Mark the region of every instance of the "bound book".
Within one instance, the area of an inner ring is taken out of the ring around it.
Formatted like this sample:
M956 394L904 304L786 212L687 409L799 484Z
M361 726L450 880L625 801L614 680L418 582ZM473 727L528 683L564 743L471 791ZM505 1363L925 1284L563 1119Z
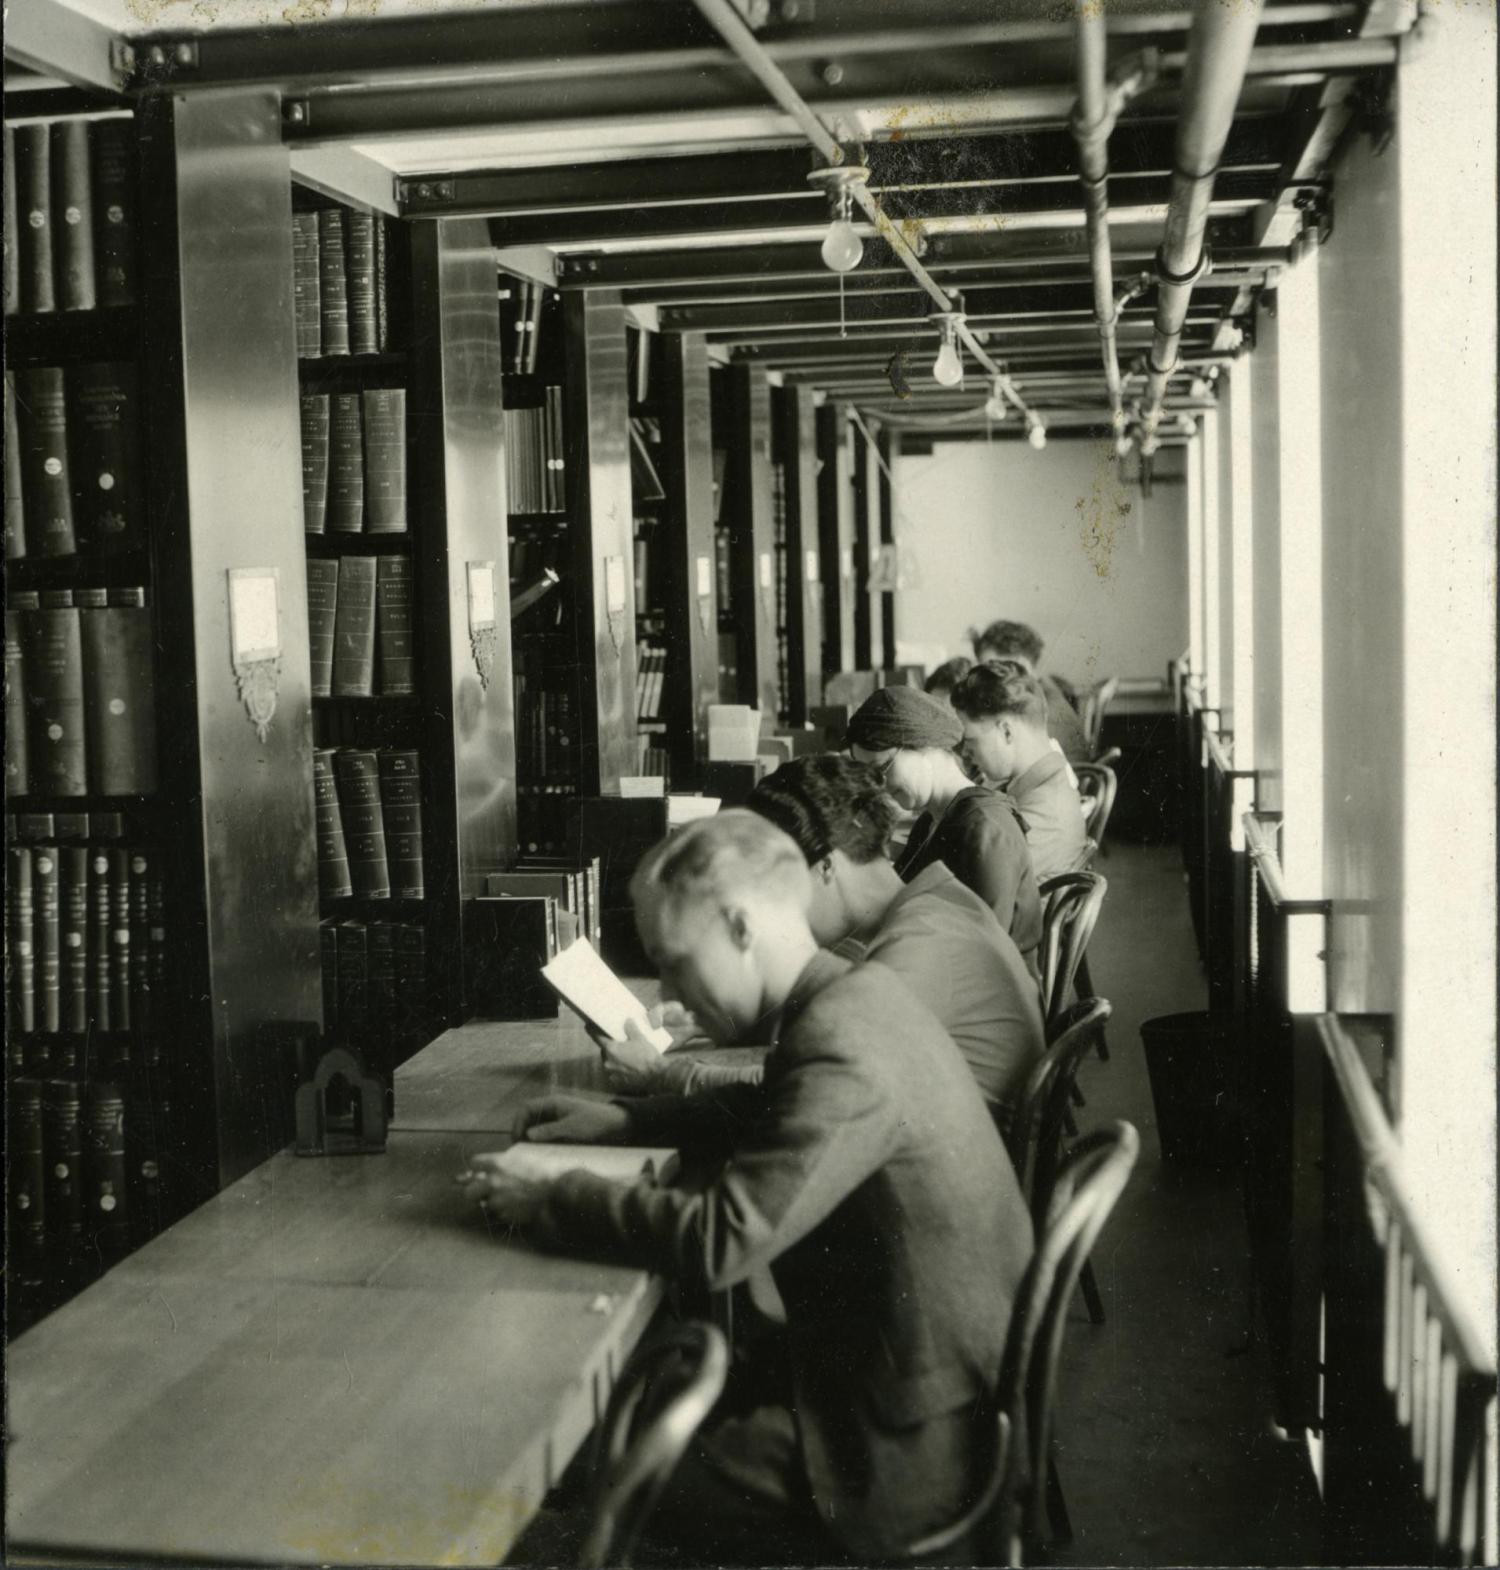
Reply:
M89 850L84 845L65 845L57 851L60 868L61 1029L82 1034L89 1028L89 964L88 941L89 911Z
M376 921L367 925L368 1004L370 1025L381 1038L388 1039L395 1027L396 985L396 927L393 923Z
M67 118L50 124L53 187L54 249L55 281L59 307L64 310L90 310L96 306L93 200L90 170L90 143L88 121Z
M35 924L34 931L37 1010L37 1028L43 1032L56 1034L61 1028L61 883L56 849L51 846L37 846L32 853Z
M320 535L325 532L329 491L331 406L329 394L304 394L300 401L304 523L305 532Z
M395 898L420 899L425 895L423 869L423 839L419 755L415 750L380 751L377 758L386 855L389 869L390 892Z
M607 1181L628 1184L645 1181L662 1184L672 1181L680 1167L679 1153L668 1147L636 1147L519 1141L503 1151L476 1156L473 1160L531 1181L550 1182L570 1172L582 1171Z
M350 354L350 347L344 215L341 209L329 208L318 212L321 343L321 353L325 356Z
M347 284L350 351L355 354L377 353L375 219L368 213L348 209L344 215L347 258Z
M377 556L376 593L376 639L381 693L387 697L415 694L412 582L412 562L408 556Z
M3 167L3 201L4 313L8 316L20 311L21 305L19 220L16 181L15 136L13 127L7 124L4 128Z
M37 608L20 611L28 709L27 752L32 790L47 796L74 796L87 794L84 698L80 613L73 605L71 590L43 591Z
M5 657L5 793L7 797L26 795L30 789L27 725L27 710L21 641L21 619L18 611L7 609L5 613L4 651Z
M354 896L367 899L388 899L391 895L391 883L380 789L379 765L375 751L362 749L341 749L335 753L334 764Z
M332 675L332 695L336 697L372 696L376 637L376 557L345 556L340 561L337 597Z
M154 957L151 951L151 886L156 874L147 851L137 848L130 851L130 944L129 961L131 1009L134 1028L138 1033L150 1031L154 1023L152 1008L154 1000Z
M89 1086L83 1127L84 1201L85 1227L91 1241L105 1259L119 1257L129 1246L129 1232L126 1190L125 1106L121 1091L111 1083L94 1081Z
M383 216L376 216L375 221L374 237L375 243L375 292L377 351L384 352L390 347L389 316L388 237L386 221Z
M325 900L352 898L353 888L335 776L333 749L317 749L314 754L315 817L320 897Z
M72 555L76 551L68 452L65 380L61 367L33 367L17 373L17 407L28 552L40 556Z
M110 957L113 906L110 856L107 848L96 846L91 849L89 864L89 916L88 939L89 963L89 1007L91 1020L97 1029L109 1030L112 987Z
M7 876L6 904L9 957L8 1015L13 1033L30 1033L36 1029L33 865L30 847L11 845L6 852Z
M330 1033L338 1027L338 993L337 988L338 970L337 959L338 923L331 919L324 919L319 928L323 1010L325 1033Z
M542 969L542 974L567 1005L580 1015L586 1025L610 1039L624 1039L627 1022L635 1022L644 1038L663 1053L673 1044L669 1031L651 1025L645 1007L603 961L585 936L577 940Z
M293 279L295 338L298 358L316 358L322 351L319 216L316 212L299 212L293 214Z
M90 791L105 795L145 795L157 787L157 740L154 695L154 623L142 588L109 589L105 607L89 606L80 610L87 770Z
M396 957L397 975L397 1018L399 1031L404 1034L420 1033L426 1026L428 1009L427 998L426 933L424 927L415 923L398 924Z
M13 372L7 369L4 374L5 461L5 500L4 535L6 560L22 559L27 555L24 515L24 489L15 379Z
M337 925L337 947L338 1017L341 1029L347 1032L357 1031L365 1025L368 1015L368 937L366 923L349 919Z
M15 168L18 215L20 279L20 307L23 312L42 313L57 309L54 281L51 148L48 124L39 122L15 126L14 140Z
M43 1107L43 1085L38 1079L16 1078L8 1086L6 1159L9 1235L18 1251L34 1258L42 1253L46 1242Z
M80 1091L77 1081L53 1078L44 1083L42 1101L44 1168L44 1205L48 1243L63 1252L70 1252L82 1235L82 1152Z
M132 1026L130 950L131 946L131 853L125 848L112 848L109 853L111 922L110 945L110 1028L117 1031L128 1031Z
M116 307L132 303L136 296L136 258L135 254L136 212L133 123L126 118L89 121L92 163L95 257L98 304L103 307Z
M69 466L73 492L75 532L83 548L113 554L142 547L144 536L138 469L141 446L137 417L136 372L131 363L87 363L68 369L66 380L66 420Z
M406 455L406 392L400 388L367 389L363 394L364 485L364 525L367 532L385 534L407 532Z
M553 898L539 895L476 899L468 911L465 927L464 989L466 1006L472 1014L501 1021L557 1017L559 995L544 978L544 968L559 953L558 902Z
M148 982L150 990L158 1000L165 998L167 977L167 943L165 877L159 865L151 870L147 880L147 910Z
M311 684L311 696L316 697L331 697L340 565L338 558L309 558L306 564Z
M361 395L357 393L338 393L331 396L326 515L326 528L332 533L357 533L363 530L365 480L361 407Z

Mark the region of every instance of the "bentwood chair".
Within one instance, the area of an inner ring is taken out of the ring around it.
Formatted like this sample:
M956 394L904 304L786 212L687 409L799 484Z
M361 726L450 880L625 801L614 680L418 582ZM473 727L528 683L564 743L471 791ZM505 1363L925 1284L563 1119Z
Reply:
M687 1321L644 1344L631 1359L615 1387L596 1441L595 1484L590 1526L578 1559L581 1570L600 1570L604 1566L628 1566L636 1541L690 1441L721 1395L729 1368L728 1345L721 1331L704 1321Z
M1089 837L1102 849L1105 843L1106 828L1117 796L1118 782L1113 769L1102 763L1079 763L1072 766L1078 781L1079 796Z
M1055 876L1038 885L1043 904L1043 937L1039 955L1044 1021L1049 1041L1055 1038L1057 1018L1068 1005L1070 995L1081 998L1094 996L1086 952L1108 885L1102 874L1080 871ZM1109 1060L1107 1042L1102 1028L1095 1037L1100 1060Z
M1034 1228L1040 1230L1048 1210L1065 1127L1071 1127L1070 1103L1080 1063L1101 1034L1112 1009L1109 1001L1089 998L1068 1006L1058 1022L1058 1034L1030 1074L1005 1140L1013 1166L1030 1207ZM1084 1264L1079 1283L1091 1322L1104 1324L1104 1307L1091 1264Z
M995 1401L995 1441L985 1482L974 1502L953 1523L908 1546L903 1557L908 1563L951 1563L1017 1566L1034 1558L1043 1545L1042 1510L1051 1515L1062 1539L1070 1535L1051 1457L1056 1379L1070 1301L1080 1274L1130 1175L1140 1147L1137 1132L1128 1122L1116 1122L1079 1140L1057 1166L1049 1207L1012 1309Z
M1110 676L1094 684L1082 693L1077 705L1085 742L1090 756L1097 755L1105 712L1118 687L1118 676Z

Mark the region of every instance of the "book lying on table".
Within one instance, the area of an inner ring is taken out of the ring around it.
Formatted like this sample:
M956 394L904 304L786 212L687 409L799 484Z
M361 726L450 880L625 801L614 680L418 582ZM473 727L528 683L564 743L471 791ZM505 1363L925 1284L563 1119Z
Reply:
M643 1147L518 1141L502 1152L477 1156L473 1160L492 1164L518 1178L547 1182L571 1171L583 1170L602 1179L629 1184L644 1178L665 1184L676 1175L679 1165L678 1151L665 1147Z
M625 1039L627 1021L634 1021L645 1038L663 1053L673 1044L670 1032L650 1024L645 1007L629 990L600 957L587 938L580 938L542 967L541 974L576 1013L592 1028L612 1040Z

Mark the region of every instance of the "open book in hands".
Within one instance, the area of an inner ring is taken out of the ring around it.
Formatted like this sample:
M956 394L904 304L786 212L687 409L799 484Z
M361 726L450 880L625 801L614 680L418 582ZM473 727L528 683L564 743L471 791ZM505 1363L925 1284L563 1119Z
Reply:
M678 1152L670 1148L577 1144L542 1144L519 1141L504 1151L474 1156L471 1169L501 1171L526 1181L549 1182L566 1173L581 1169L606 1180L629 1184L644 1178L662 1183L672 1180L679 1167Z
M541 974L591 1029L612 1040L625 1040L627 1021L634 1021L642 1037L660 1052L668 1050L674 1042L670 1032L650 1022L645 1006L635 997L596 952L587 938L579 938L541 969Z

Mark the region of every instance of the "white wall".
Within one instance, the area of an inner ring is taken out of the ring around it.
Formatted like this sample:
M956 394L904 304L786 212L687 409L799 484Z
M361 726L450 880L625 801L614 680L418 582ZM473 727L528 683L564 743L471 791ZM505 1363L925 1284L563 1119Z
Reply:
M1158 483L1147 501L1136 484L1122 484L1109 443L1055 439L1042 453L1014 441L939 443L929 457L902 457L897 466L897 535L907 567L897 620L903 648L971 654L965 629L1002 617L1032 624L1046 642L1045 667L1082 684L1109 675L1158 676L1188 642L1186 500L1181 452L1165 449L1157 456Z

